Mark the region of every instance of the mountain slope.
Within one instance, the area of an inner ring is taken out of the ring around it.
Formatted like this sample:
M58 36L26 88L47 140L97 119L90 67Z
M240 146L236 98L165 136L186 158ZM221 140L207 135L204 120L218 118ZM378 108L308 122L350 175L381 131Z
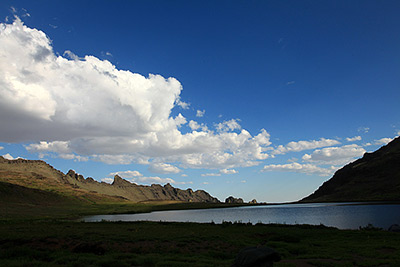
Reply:
M120 197L104 195L96 192L92 192L76 187L71 184L65 182L65 175L60 171L55 169L50 165L43 161L39 160L27 160L23 159L9 160L0 157L0 182L2 182L20 186L26 188L25 192L33 192L27 189L35 189L47 192L51 192L73 200L80 200L86 202L110 202L121 201Z
M337 171L331 179L327 181L312 194L300 201L303 202L319 202L354 201L400 201L400 137L397 138L373 153L365 153L363 157Z
M193 191L192 189L183 190L172 187L169 183L163 186L156 184L150 186L138 185L123 179L117 175L114 177L114 181L111 185L103 182L100 183L91 178L84 179L81 175L76 174L74 171L70 170L63 178L67 183L73 185L74 187L111 196L118 196L128 200L137 202L153 200L169 200L195 202L206 202L219 203L218 199L214 198L206 192L202 190Z
M214 198L206 192L201 190L194 191L190 189L185 190L177 189L168 184L164 186L158 185L144 186L131 183L115 175L113 184L100 183L91 178L85 178L71 170L66 174L55 169L44 161L19 159L15 160L8 160L0 157L0 182L21 186L11 188L18 188L19 192L29 192L29 194L37 195L38 191L34 191L20 188L21 187L49 192L53 192L66 197L92 202L116 202L125 201L136 202L158 200L168 200L194 202L204 202L219 203L218 199Z

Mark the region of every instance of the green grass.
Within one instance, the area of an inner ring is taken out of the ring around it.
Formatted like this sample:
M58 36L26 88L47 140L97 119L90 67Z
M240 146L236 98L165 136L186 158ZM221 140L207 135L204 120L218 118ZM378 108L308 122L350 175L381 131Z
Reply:
M280 253L282 260L276 266L296 266L300 263L306 263L315 266L400 266L400 234L383 231L359 230L346 231L319 226L253 225L240 223L208 224L184 223L128 222L110 222L90 223L46 220L25 222L7 221L0 222L0 266L142 266L231 266L237 253L242 249L249 246L270 246Z
M158 210L228 207L236 205L197 203L168 203L164 202L132 203L125 202L111 203L91 203L69 197L61 197L56 193L40 190L32 190L4 184L0 186L0 212L0 266L187 266L231 266L240 249L251 246L268 246L278 251L282 258L275 266L400 266L400 234L382 231L370 227L360 230L341 230L319 226L309 226L271 225L239 223L206 224L186 223L127 222L105 222L93 223L77 222L77 218L86 215L100 214L148 212Z

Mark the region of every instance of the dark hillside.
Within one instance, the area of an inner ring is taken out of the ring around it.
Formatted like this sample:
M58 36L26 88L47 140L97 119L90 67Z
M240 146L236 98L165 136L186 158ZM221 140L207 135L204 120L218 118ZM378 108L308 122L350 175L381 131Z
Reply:
M71 202L71 199L66 198L59 194L47 191L37 189L29 188L22 186L8 183L4 182L0 182L0 203L6 203L4 204L13 203L28 203L32 205L39 205L58 204L67 202Z
M301 200L301 202L331 202L354 201L400 201L400 137L397 138L373 153L365 153L363 157L337 171L331 179L327 181L311 195Z

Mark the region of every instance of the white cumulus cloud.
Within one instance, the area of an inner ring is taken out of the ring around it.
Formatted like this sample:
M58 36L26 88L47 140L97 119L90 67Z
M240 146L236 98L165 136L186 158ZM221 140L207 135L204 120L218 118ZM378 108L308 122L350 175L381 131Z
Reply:
M35 144L31 144L27 146L26 147L27 150L34 153L43 152L56 152L61 154L62 153L69 153L72 151L69 147L69 142L63 141L58 141L50 142L42 141L40 142Z
M385 145L387 144L393 140L393 138L382 138L378 140L375 140L375 144L378 145Z
M203 137L198 139L197 147L203 149L207 153L192 153L174 157L169 157L169 161L179 161L184 168L198 168L221 169L226 169L240 166L245 167L255 166L259 164L261 160L266 160L269 156L267 152L271 143L269 134L266 130L262 129L260 133L254 137L247 131L242 129L240 133L230 132L225 132L215 135L209 132L193 132Z
M10 154L8 153L1 156L5 159L12 160L16 159Z
M89 160L89 157L83 156L72 154L59 154L59 157L63 159L73 160L75 161L84 162Z
M261 171L264 172L270 171L289 172L304 173L310 175L315 174L321 176L329 176L333 174L336 169L335 167L326 168L322 168L312 164L302 164L295 162L294 163L286 164L280 165L282 164L277 164L265 165Z
M153 163L149 166L149 170L155 173L168 174L174 173L175 174L180 172L181 170L177 167L170 164L164 163Z
M220 132L225 132L237 130L240 130L241 128L240 123L239 125L238 120L232 119L231 120L225 121L221 123L216 124L216 129Z
M189 105L180 99L182 88L181 83L173 77L165 78L160 75L150 74L146 77L128 70L119 70L111 62L91 56L78 56L67 50L62 56L54 52L50 38L42 31L25 26L18 17L12 24L0 23L0 120L2 127L0 134L0 142L32 142L25 147L31 153L52 153L56 156L78 160L91 160L100 161L110 164L149 164L154 161L159 162L177 162L184 168L200 168L204 167L221 169L239 166L254 166L267 157L266 149L270 144L269 135L263 128L259 134L253 136L239 125L238 120L232 119L216 125L217 132L210 131L205 125L189 121L189 126L194 132L182 133L179 128L188 122L183 115L172 116L172 110L177 106L187 110Z
M160 184L168 184L166 183L175 184L192 184L192 182L179 182L174 180L170 178L151 177L150 177L140 177L132 179L132 183L133 182L148 184L155 184L153 183Z
M191 120L189 122L189 128L190 126L191 130L196 131L200 129L202 130L200 131L204 131L206 132L208 131L208 127L204 124L203 123L199 124L198 122Z
M306 154L301 158L305 161L314 162L318 162L322 164L342 165L348 163L357 158L361 157L366 151L364 148L355 144L350 145L346 145L341 147L331 147L320 149L314 151L310 154Z
M146 184L164 184L168 183L173 184L192 184L192 182L180 182L173 180L175 179L167 178L162 178L157 176L151 177L147 177L143 176L140 172L136 171L132 171L128 170L129 171L120 171L111 173L107 176L113 176L117 175L125 179L129 179L131 183ZM115 179L109 177L101 179L101 181L108 183L112 183Z
M102 178L101 181L109 184L113 183L114 179L112 178Z
M127 171L120 171L111 173L107 176L113 176L117 175L123 178L131 178L144 176L138 171L133 171L129 170Z
M238 173L238 171L234 169L224 169L220 170L220 173L225 174L234 174Z
M358 141L362 140L361 136L357 136L350 138L346 138L346 141L351 142Z
M336 145L341 143L338 140L321 138L320 140L302 141L296 141L298 142L293 141L284 146L283 145L279 145L273 152L272 150L272 154L285 154L289 152L296 152L318 148Z

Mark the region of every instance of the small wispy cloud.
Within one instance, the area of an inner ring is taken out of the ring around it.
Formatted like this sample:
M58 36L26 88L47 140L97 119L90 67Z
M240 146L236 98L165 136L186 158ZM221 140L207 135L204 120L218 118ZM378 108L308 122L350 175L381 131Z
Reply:
M346 138L346 141L351 142L358 141L362 140L361 136L357 136L350 138Z
M221 176L221 173L204 173L206 174L201 174L202 177L215 176L216 177L217 176Z
M295 81L290 81L286 83L286 85L290 85L295 84Z
M203 117L205 113L205 110L200 111L202 110L197 110L196 115L196 117Z
M360 127L356 130L359 132L368 133L370 129L369 127Z
M178 97L175 104L181 108L185 110L189 109L190 104L186 102L183 102L180 97Z
M22 10L24 13L20 16L25 17L31 17L30 13L28 13L28 11L24 8L22 8Z
M237 170L233 169L221 169L219 172L215 173L208 173L202 174L200 175L204 177L211 176L221 176L223 174L229 175L232 174L237 174L238 172Z

